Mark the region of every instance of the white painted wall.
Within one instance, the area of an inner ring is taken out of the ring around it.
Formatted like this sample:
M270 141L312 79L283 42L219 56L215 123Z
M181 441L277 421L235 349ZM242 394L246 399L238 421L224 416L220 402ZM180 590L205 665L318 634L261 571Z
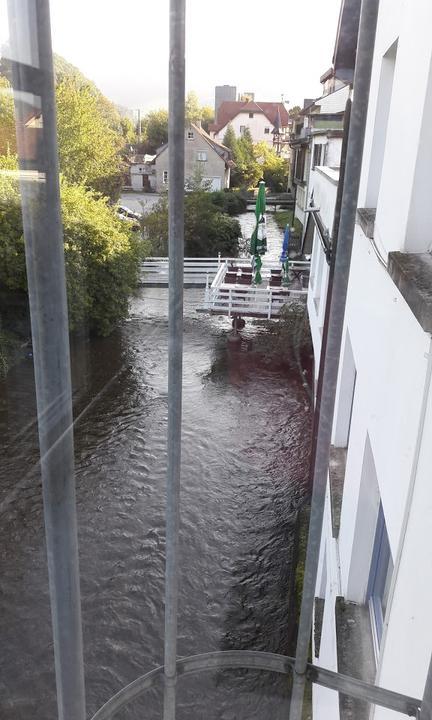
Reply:
M343 86L343 87L330 94L318 99L315 104L321 108L321 113L336 113L345 111L345 106L350 94L350 86Z
M376 241L386 251L405 249L413 191L421 189L424 178L424 171L420 171L417 185L415 179L420 139L425 122L430 128L430 117L426 114L430 104L432 44L428 29L432 26L432 3L428 0L418 0L408 3L397 0L381 0L375 52L365 149L365 161L359 203L360 207L367 207L369 174L369 167L373 165L374 130L377 110L383 58L394 43L398 44L387 129L375 228Z
M335 554L340 560L340 591L348 601L365 603L378 508L382 504L394 566L377 665L377 682L387 688L421 698L432 648L432 615L429 608L432 591L432 545L430 541L432 510L432 400L430 388L431 337L424 332L384 267L379 262L369 240L358 225L355 230L333 430L333 443L342 446L347 442L347 422L352 409L339 539ZM392 250L424 252L431 243L432 209L429 178L432 153L432 44L432 3L428 0L381 0L360 188L359 207L376 206L375 241L384 254ZM316 359L320 351L319 313L315 300L326 273L318 246L314 247L308 307ZM326 658L330 668L334 659L334 602L327 583L320 663ZM312 172L310 185L327 223L331 223L332 196L329 183L324 184L321 168ZM328 546L332 540L327 499L317 592L322 592L322 575L329 567ZM329 715L328 698L314 687L314 720L338 716L338 710ZM402 716L376 707L371 716L376 720L393 720Z
M272 131L274 127L267 117L263 113L255 112L253 114L254 118L249 118L249 112L240 112L230 123L235 131L236 137L241 137L240 126L246 126L249 128L254 143L265 141L268 145L273 146L273 138ZM218 133L213 134L214 138L220 142L222 142L228 126L224 126ZM269 128L269 133L265 133L265 128Z

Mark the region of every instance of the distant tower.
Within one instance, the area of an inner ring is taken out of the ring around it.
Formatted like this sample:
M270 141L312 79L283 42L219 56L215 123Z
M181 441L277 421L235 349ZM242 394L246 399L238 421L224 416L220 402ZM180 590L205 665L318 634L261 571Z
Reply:
M217 118L218 109L222 102L227 101L236 101L236 96L237 90L235 86L225 85L220 86L215 86L215 117Z

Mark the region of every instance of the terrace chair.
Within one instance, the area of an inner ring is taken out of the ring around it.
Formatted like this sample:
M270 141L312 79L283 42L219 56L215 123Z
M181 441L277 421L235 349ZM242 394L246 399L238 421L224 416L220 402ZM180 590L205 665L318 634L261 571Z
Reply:
M237 284L250 285L252 282L252 274L250 274L242 273L238 278L237 282L239 283Z
M231 272L227 272L225 275L224 279L224 283L232 284L236 284L237 282L237 273Z

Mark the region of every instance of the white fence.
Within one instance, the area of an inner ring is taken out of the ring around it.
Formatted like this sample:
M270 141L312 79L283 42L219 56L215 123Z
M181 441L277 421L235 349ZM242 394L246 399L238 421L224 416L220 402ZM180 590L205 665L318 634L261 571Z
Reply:
M224 280L228 267L228 261L224 261L220 266L211 285L207 282L206 286L204 304L200 311L215 314L225 314L229 317L234 315L266 318L270 319L279 315L283 306L292 299L306 297L307 289L300 287L273 287L268 285L264 287L258 287L253 285L231 284L225 284ZM262 266L263 281L267 283L271 272L271 265L280 268L280 264L270 263ZM309 267L309 262L297 262L292 264L294 270L298 272ZM241 259L236 259L236 263L241 264ZM268 276L264 279L264 273Z
M222 258L220 255L215 258L197 258L187 257L184 261L184 285L194 287L205 287L208 279L211 283L218 271L224 262L234 260L230 258ZM140 285L147 286L168 286L169 276L169 263L167 257L150 257L141 263L141 272Z

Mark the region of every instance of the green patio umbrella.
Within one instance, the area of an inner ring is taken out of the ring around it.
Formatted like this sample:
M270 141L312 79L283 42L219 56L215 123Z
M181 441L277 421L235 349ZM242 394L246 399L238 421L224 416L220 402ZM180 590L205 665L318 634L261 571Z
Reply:
M256 283L260 283L262 280L260 272L259 272L262 265L262 262L259 256L265 254L267 250L266 227L265 213L266 209L266 204L265 183L262 179L259 183L259 187L256 202L255 212L256 220L256 225L251 237L250 249L250 253L254 256L257 269L255 280Z

